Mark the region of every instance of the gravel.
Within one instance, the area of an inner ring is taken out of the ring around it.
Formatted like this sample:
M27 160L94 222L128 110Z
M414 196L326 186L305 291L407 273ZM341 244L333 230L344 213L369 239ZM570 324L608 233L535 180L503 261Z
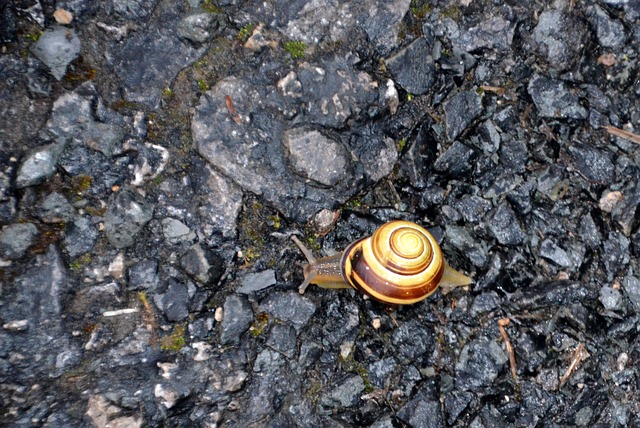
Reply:
M640 88L637 84L640 6L637 1L569 2L435 2L400 0L220 1L116 0L105 2L35 0L0 4L0 404L0 425L21 427L194 426L223 427L270 426L472 427L497 426L638 426L640 327L640 148L634 141L640 130ZM438 292L416 305L388 308L351 289L334 290L311 286L300 296L304 258L289 236L296 234L316 257L332 256L393 218L414 221L432 230L449 264L474 278L470 287Z

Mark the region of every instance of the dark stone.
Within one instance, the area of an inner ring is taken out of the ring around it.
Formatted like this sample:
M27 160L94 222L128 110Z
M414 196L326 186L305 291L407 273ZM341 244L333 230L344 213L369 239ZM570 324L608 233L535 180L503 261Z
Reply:
M475 151L471 148L460 142L454 141L448 149L437 158L433 166L434 170L444 173L454 177L461 176L471 170L473 165L473 160L475 157Z
M35 225L31 223L17 223L4 227L0 232L0 258L15 260L22 258L30 246L34 244L39 233Z
M66 223L72 220L76 214L75 210L63 195L54 192L48 195L36 206L35 215L46 223L59 223L63 222Z
M244 294L250 294L267 288L277 283L274 271L270 269L263 271L248 274L241 278L241 286L236 291L237 293Z
M11 4L7 2L0 6L0 43L11 43L17 41L17 25L18 21L15 13Z
M440 403L437 399L432 399L419 396L410 401L401 408L398 411L397 415L399 419L413 427L440 427L444 426L444 418L442 414Z
M281 320L290 322L298 331L306 324L316 311L316 305L308 298L300 295L297 291L287 292L275 292L270 294L260 302L260 310L269 313L271 316Z
M455 390L445 396L444 405L445 412L447 416L447 423L451 425L455 423L465 410L470 403L473 397L472 393L464 391L459 391Z
M31 49L34 55L48 67L51 73L57 80L61 80L65 75L68 65L79 55L81 46L80 40L73 29L62 27L55 28L46 30L38 39Z
M402 324L393 333L392 338L392 342L396 348L396 357L408 361L413 361L431 352L434 345L434 339L432 331L416 320L410 320Z
M524 242L526 236L519 224L517 217L508 203L504 202L498 206L493 215L487 222L488 227L500 244L504 245L513 246L518 245Z
M123 248L128 247L134 244L136 236L152 217L154 208L152 204L148 203L138 192L128 189L124 189L112 195L109 199L108 206L105 216L105 232L110 243L117 248Z
M180 260L180 265L183 270L193 278L201 283L210 287L215 287L218 283L224 273L224 262L222 258L214 252L207 248L203 248L200 244L196 244L187 250Z
M465 221L475 223L482 221L485 215L492 207L491 202L479 196L474 195L470 195L457 200L452 203L452 206L461 214Z
M467 52L473 52L486 49L493 49L497 51L509 51L513 40L516 25L512 23L500 16L494 16L481 22L477 25L466 30L464 28L459 38L453 40L454 45Z
M268 339L267 340L266 345L286 356L287 358L291 359L295 358L297 351L297 340L296 331L294 327L287 323L275 323L272 328Z
M501 145L499 153L500 155L500 164L504 167L506 172L511 173L525 173L527 163L529 160L529 153L526 145L524 141L518 138L513 138L506 141Z
M468 390L477 392L491 386L502 370L503 366L507 363L508 359L499 344L494 341L483 336L470 342L463 347L455 367L456 371L456 386L463 390Z
M168 287L162 298L162 308L168 320L172 322L179 321L186 319L189 314L188 306L189 302L189 293L186 285L179 282L173 278L169 280Z
M627 39L627 37L623 23L616 19L612 19L604 9L597 5L592 5L587 8L588 17L591 23L596 29L596 33L600 46L607 48L611 48L623 46Z
M247 331L253 320L253 312L250 304L243 296L231 295L226 298L223 308L223 315L221 336L220 340L222 345L238 344L240 341L240 336Z
M435 66L434 61L431 55L431 46L424 37L420 37L410 44L386 60L387 65L396 82L404 89L411 94L420 95L425 93L431 88L435 81Z
M324 407L333 408L341 408L350 407L358 403L361 395L365 389L365 385L362 377L358 375L347 377L342 383L335 385L325 394L321 397L321 403Z
M449 101L445 103L444 108L447 137L452 141L462 134L465 129L474 122L474 120L483 112L482 99L484 98L475 91L466 91L455 95Z
M567 252L550 239L546 239L540 244L539 255L552 261L558 265L562 267L573 267L573 261Z
M613 160L613 155L611 152L597 149L580 144L573 144L567 148L572 158L574 168L590 181L602 184L608 184L612 182L615 176L615 168Z
M75 257L90 252L93 248L99 236L99 232L96 227L92 224L90 220L85 217L77 217L67 224L63 241L64 248L68 253L70 257Z
M546 59L551 66L561 71L568 70L574 67L577 63L579 59L587 37L587 29L585 23L574 14L563 10L545 10L540 14L537 25L532 34L533 40L538 44L537 49Z
M128 288L132 290L154 290L159 281L158 274L158 270L159 262L153 259L146 259L135 264L128 269Z
M39 147L29 152L23 160L18 170L16 181L16 188L22 188L32 186L40 183L50 178L54 173L56 169L56 164L65 146L64 140L57 141L59 142Z
M535 104L539 115L542 117L557 118L576 119L583 120L588 117L587 111L580 103L579 97L563 82L549 79L536 75L529 81L528 92Z

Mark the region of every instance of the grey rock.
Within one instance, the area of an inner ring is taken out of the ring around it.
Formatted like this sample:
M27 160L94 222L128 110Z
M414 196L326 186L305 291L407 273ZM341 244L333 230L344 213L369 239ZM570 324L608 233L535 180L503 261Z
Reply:
M611 213L612 217L620 227L625 236L631 236L637 224L638 213L640 209L640 186L635 182L626 187L623 191L624 198L614 206L613 210Z
M322 346L314 342L310 341L303 341L300 347L300 352L298 360L299 365L304 368L307 368L313 364L319 359L322 354L323 350Z
M603 306L606 311L618 311L623 309L623 300L622 293L617 289L608 286L604 286L600 288L599 300Z
M406 361L414 361L422 356L431 352L435 343L433 333L421 323L415 320L411 320L404 323L392 333L392 342L396 350L396 358L400 358Z
M168 320L172 322L179 321L186 319L189 314L188 306L189 302L189 294L187 286L174 279L170 279L169 282L168 287L162 298L162 308Z
M602 238L601 234L591 214L585 214L582 218L580 222L579 229L579 235L584 243L591 249L595 249L600 245Z
M204 47L196 48L189 42L179 38L172 26L163 26L159 28L155 25L151 25L143 31L136 32L134 36L128 38L123 47L118 44L117 51L113 53L116 63L115 70L122 82L127 100L142 103L153 109L159 108L164 82L171 82L180 70L190 65L204 53ZM145 9L145 13L150 12L151 8ZM146 66L140 67L141 62ZM158 56L157 52L164 52Z
M500 163L508 173L524 173L526 170L526 166L530 156L524 141L516 138L506 141L501 145L499 154L500 158Z
M393 1L371 2L367 10L367 18L361 21L361 24L380 55L388 55L392 49L399 44L399 35L401 31L402 24L402 20L408 11L410 6L410 0L391 0Z
M435 64L431 54L431 47L424 37L420 37L410 44L386 60L387 65L396 82L404 89L411 94L420 95L426 93L433 85L435 81Z
M627 37L623 23L616 19L612 19L606 11L597 5L592 5L587 8L588 17L591 23L596 29L596 33L599 44L603 47L612 48L622 46L626 43Z
M521 244L524 240L526 236L519 224L518 220L514 212L507 202L503 202L498 207L492 217L488 220L487 225L500 244L512 246Z
M395 142L390 138L377 135L366 135L356 140L357 145L354 149L354 153L363 165L365 175L371 180L377 181L387 176L392 173L399 156Z
M475 298L469 312L472 317L478 317L478 315L492 311L500 307L502 300L495 291L488 291L490 292L485 292L475 297Z
M629 248L630 242L628 238L619 232L610 232L607 240L603 244L603 252L607 255L603 259L609 280L611 280L627 267L630 259Z
M349 407L356 404L365 388L364 380L357 374L346 379L341 383L335 386L327 393L321 397L321 404L325 407L332 408Z
M430 400L423 397L418 397L405 404L398 412L398 418L413 427L440 427L445 426L440 404L437 399L432 399Z
M93 248L99 236L99 232L96 227L92 224L90 220L85 217L77 217L67 224L63 241L64 248L68 253L70 257L75 257L90 252Z
M197 168L195 174L200 174L197 178L197 182L203 181L204 194L200 198L200 204L198 208L198 212L201 220L204 224L204 230L209 235L216 232L222 233L223 236L228 238L235 236L237 220L242 204L242 198L243 194L241 188L207 165L205 168Z
M465 129L483 112L482 99L484 98L475 91L466 91L455 95L450 100L445 103L444 107L447 137L452 141L462 134Z
M31 223L17 223L4 227L0 232L0 258L15 260L22 258L30 246L34 244L39 233L35 225Z
M227 297L223 306L223 315L221 337L221 342L223 345L238 344L240 340L241 335L246 332L253 321L253 312L250 304L243 296L231 295Z
M0 43L4 44L14 42L17 40L17 29L18 19L13 9L9 3L4 3L0 8Z
M45 31L33 46L32 49L33 54L49 68L51 73L57 80L61 80L65 75L68 65L79 55L81 46L80 40L73 29L60 27L56 27Z
M613 182L615 175L615 168L613 160L613 154L608 151L596 149L582 144L573 144L569 146L568 151L572 158L574 168L589 180L596 183L607 184Z
M23 160L18 170L16 181L16 188L22 188L35 185L50 178L54 173L56 169L56 164L60 155L64 149L65 143L61 141L40 147L29 152Z
M495 16L481 22L477 25L463 31L459 38L452 41L456 47L467 52L473 52L482 49L493 49L497 51L506 51L510 49L515 30L515 23L512 23L500 16Z
M434 170L447 174L454 177L463 175L471 170L473 165L473 160L475 157L475 153L473 149L466 145L458 141L454 141L448 149L437 158L433 165Z
M275 292L268 295L260 304L260 310L268 313L273 317L281 320L290 322L298 331L306 324L316 311L316 306L312 301L296 292L292 291L290 292Z
M368 379L372 386L378 389L384 388L389 378L394 372L397 369L398 365L396 361L393 357L388 357L369 364L367 372L368 372Z
M488 261L488 250L486 244L470 233L466 227L447 225L446 230L447 243L452 245L463 253L474 265L474 266L481 267L485 266Z
M184 18L177 24L177 33L182 37L196 43L203 43L212 39L224 29L225 25L225 17L223 14L201 13L195 13Z
M465 410L473 398L473 394L469 392L455 390L445 395L444 408L447 415L447 424L453 425L457 421L459 417Z
M279 324L281 323L275 323L272 328L268 339L267 340L266 345L290 359L295 358L297 351L297 339L295 327L287 323Z
M203 248L200 244L195 244L187 250L180 259L180 265L183 270L193 278L203 284L210 286L215 286L219 281L224 273L224 262L220 256L207 248Z
M577 64L587 36L587 29L584 22L571 13L560 10L548 10L541 13L537 25L532 34L533 39L538 45L538 52L544 56L552 67L562 71L571 69Z
M506 355L498 343L483 336L472 341L465 345L462 350L455 366L456 374L456 385L459 389L473 391L479 391L491 386L494 380L496 380L508 360Z
M452 206L461 214L465 221L473 223L480 222L488 211L492 208L491 202L477 195L470 195L457 200L452 203Z
M176 219L172 218L164 218L161 222L164 237L167 242L171 244L179 244L179 243L192 241L195 237L195 233L191 231L187 225Z
M146 259L135 264L128 269L128 288L132 290L154 290L159 281L158 274L158 268L159 266L158 261L151 259Z
M29 325L38 327L19 332L19 340L12 339L11 351L21 355L19 362L11 362L12 379L19 382L29 382L29 379L58 377L80 362L80 352L71 340L71 333L64 327L63 316L67 312L63 310L62 299L74 288L74 281L67 276L62 259L57 249L52 244L45 253L37 256L25 266L25 273L12 280L11 286L3 287L3 299L10 301L10 305L0 305L0 320L27 320Z
M539 255L552 261L558 265L562 267L572 267L574 263L569 254L550 239L546 239L540 244Z
M640 313L640 279L635 276L626 276L623 282L623 289L624 293L632 304L636 314Z
M269 269L263 271L247 274L240 279L241 285L236 291L237 293L244 294L250 294L267 288L277 283L274 269Z
M113 0L113 11L124 18L131 20L144 20L148 18L153 11L158 0Z
M126 144L124 149L135 150L137 154L133 168L134 179L130 183L135 186L141 186L145 183L157 177L164 169L169 161L170 155L167 149L158 145L147 143L142 144Z
M325 136L317 130L306 128L295 128L284 131L283 142L287 150L287 157L293 171L306 179L310 179L322 185L333 186L347 176L349 163L349 154L339 142Z
M58 223L62 222L66 223L72 220L76 214L76 210L67 200L64 196L55 192L48 195L36 206L35 215L45 223Z
M154 208L152 204L148 203L140 194L129 189L123 189L110 197L107 210L105 216L105 233L110 243L117 248L123 248L131 246L135 241L135 237L152 217Z
M58 164L66 173L81 180L90 180L90 188L86 190L88 193L102 196L111 193L112 185L121 184L123 177L127 176L129 172L130 158L125 156L114 159L106 157L101 153L87 147L83 145L69 144L60 157Z
M552 118L559 118L578 119L583 120L587 118L587 110L580 105L579 97L571 91L564 82L549 79L536 75L529 81L528 92L532 98L540 116Z
M107 156L111 156L125 136L125 121L120 115L109 109L105 108L101 115L106 122L100 122L96 116L96 111L100 109L100 104L96 89L92 82L88 82L81 85L72 92L63 94L54 101L50 117L46 124L44 136L50 138L62 138L69 139L72 144L85 145Z

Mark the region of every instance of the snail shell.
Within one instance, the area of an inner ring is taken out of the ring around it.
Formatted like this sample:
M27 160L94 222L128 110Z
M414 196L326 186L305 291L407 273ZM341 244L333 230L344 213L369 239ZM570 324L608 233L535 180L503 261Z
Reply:
M406 221L393 221L383 225L375 231L373 235L354 242L347 247L342 254L316 260L308 249L294 236L291 237L301 249L310 263L304 267L305 280L299 288L302 294L308 285L313 283L325 288L345 288L352 287L377 300L389 304L413 304L426 298L442 285L450 287L471 284L471 279L449 267L435 238L424 228L414 223Z

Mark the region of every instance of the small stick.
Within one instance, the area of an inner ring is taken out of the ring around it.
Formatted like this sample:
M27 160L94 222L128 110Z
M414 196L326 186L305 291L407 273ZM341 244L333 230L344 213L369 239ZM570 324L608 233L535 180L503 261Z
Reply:
M237 114L232 100L230 96L226 95L225 97L226 103L227 108L231 116L235 123L240 124L241 122L239 115Z
M487 92L491 92L495 93L500 96L504 95L507 89L500 87L485 85L481 85L480 87L483 91Z
M518 384L517 375L517 369L516 365L515 354L509 338L507 333L504 327L510 323L510 318L503 318L498 320L498 324L501 335L501 337L505 344L507 351L509 359L512 377L515 383Z
M576 348L574 352L572 360L569 366L566 371L563 375L560 380L560 386L561 388L569 378L573 372L577 367L579 363L589 357L590 355L586 350L584 344L580 343Z
M631 141L635 143L640 144L640 135L636 134L609 125L603 127L607 132L615 136Z

